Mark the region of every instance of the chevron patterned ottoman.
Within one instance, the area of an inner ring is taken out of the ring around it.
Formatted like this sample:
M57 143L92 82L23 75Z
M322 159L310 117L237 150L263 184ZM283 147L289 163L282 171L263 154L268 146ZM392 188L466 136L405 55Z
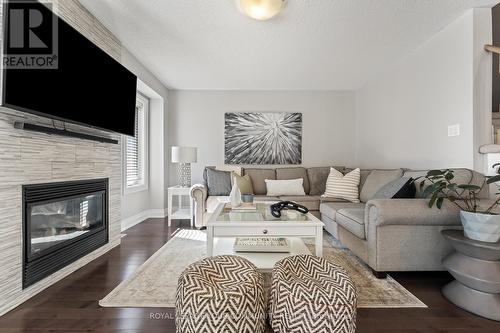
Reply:
M255 266L247 260L241 257L228 255L207 258L192 264L179 276L176 298L176 333L259 333L264 332L267 318L262 277Z
M278 262L274 267L272 278L272 286L270 300L270 314L271 326L276 333L354 333L356 329L356 316L357 298L356 289L349 275L343 268L324 259L309 255L298 255L285 258Z

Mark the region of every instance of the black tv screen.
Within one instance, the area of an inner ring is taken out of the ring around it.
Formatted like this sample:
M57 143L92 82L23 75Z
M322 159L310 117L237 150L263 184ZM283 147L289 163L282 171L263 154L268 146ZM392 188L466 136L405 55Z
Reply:
M80 124L133 136L135 131L135 115L137 80L135 75L56 15L47 7L39 3L29 4L42 14L37 17L42 17L44 22L52 20L52 24L41 24L36 28L26 27L22 32L28 31L27 37L17 37L11 29L20 29L15 20L24 15L24 21L29 21L30 12L26 12L26 2L18 3L10 2L5 9L6 21L4 32L3 86L2 104L6 107L55 119ZM56 60L56 65L52 64L53 68L49 68L49 56ZM25 55L31 53L39 58L31 57L34 62L30 65L30 58Z

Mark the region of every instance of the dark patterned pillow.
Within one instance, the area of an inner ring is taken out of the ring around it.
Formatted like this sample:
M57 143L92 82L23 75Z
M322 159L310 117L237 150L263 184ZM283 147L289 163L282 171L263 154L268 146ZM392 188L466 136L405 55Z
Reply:
M373 198L374 199L396 199L411 198L415 198L416 188L413 178L407 177L402 177L402 178L392 181L385 185L377 191Z
M221 171L208 168L207 167L206 171L208 192L209 196L227 196L230 194L232 185L231 184L231 173L227 171Z

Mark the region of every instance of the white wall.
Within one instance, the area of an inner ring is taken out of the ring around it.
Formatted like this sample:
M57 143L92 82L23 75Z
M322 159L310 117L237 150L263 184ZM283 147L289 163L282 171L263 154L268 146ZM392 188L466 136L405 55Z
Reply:
M193 164L193 182L201 181L203 166L224 164L224 112L269 111L303 112L303 166L339 164L386 168L397 167L422 168L465 167L483 171L482 157L477 152L479 146L491 142L491 55L484 51L483 45L491 41L491 9L482 8L470 10L398 62L391 68L372 80L355 92L312 91L169 91L169 144L199 147L198 163ZM460 124L460 136L448 137L448 125ZM177 183L176 166L169 163L170 167L169 180L170 186Z
M167 180L167 172L168 167L166 164L168 154L167 151L167 130L168 126L167 119L167 105L168 91L166 87L129 52L123 48L121 59L122 64L138 76L139 80L138 86L138 90L150 99L149 130L149 185L147 190L129 194L122 196L122 217L125 225L129 226L147 217L164 217L166 205L165 192Z
M473 88L474 84L473 67L473 35L474 19L473 10L470 10L398 63L390 70L367 84L357 92L357 140L356 157L360 167L408 167L413 168L474 167ZM447 126L460 123L461 136L447 137Z
M484 50L484 44L492 44L492 10L489 8L478 8L473 10L473 16L474 42L473 49L474 61L473 66L474 88L474 142L473 146L474 152L474 166L475 170L485 173L491 165L487 165L485 156L479 153L478 148L483 145L493 143L492 134L492 54Z
M303 115L303 131L302 154L303 166L352 165L354 161L355 96L353 92L345 92L319 91L315 92L293 91L169 91L169 140L171 145L198 146L198 162L192 165L192 176L193 182L201 181L203 168L207 165L221 165L224 161L224 116L225 112L266 111L301 112ZM177 184L177 167L171 164L170 185Z

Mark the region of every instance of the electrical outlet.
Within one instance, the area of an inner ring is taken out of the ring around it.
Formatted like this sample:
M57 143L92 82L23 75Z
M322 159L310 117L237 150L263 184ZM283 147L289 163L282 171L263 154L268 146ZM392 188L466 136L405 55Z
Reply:
M448 137L460 136L460 124L455 124L453 125L449 125L448 128Z

